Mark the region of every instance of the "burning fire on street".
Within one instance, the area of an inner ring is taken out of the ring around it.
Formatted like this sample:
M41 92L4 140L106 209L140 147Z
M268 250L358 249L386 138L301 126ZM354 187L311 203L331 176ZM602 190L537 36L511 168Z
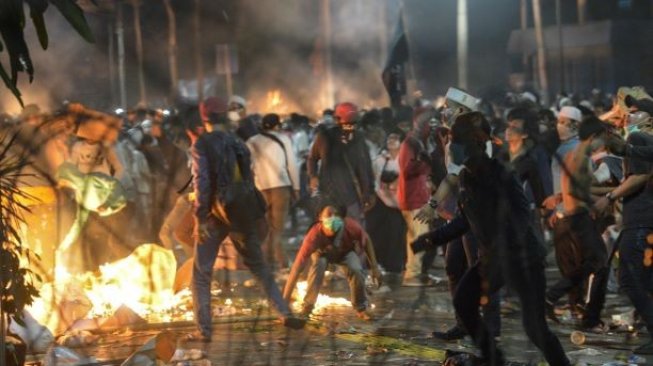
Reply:
M56 267L55 281L43 285L40 290L41 295L27 310L37 322L45 326L54 334L61 334L87 320L96 320L95 325L102 328L103 322L119 313L129 313L128 322L149 323L164 323L193 320L191 291L186 288L174 294L173 286L176 269L176 262L173 253L155 244L140 245L129 257L103 265L97 273L90 272L79 274L72 274L63 266ZM213 289L213 315L217 317L235 315L250 315L254 312L252 307L268 307L267 301L261 299L254 305L242 299L225 296L220 289ZM314 312L318 313L329 307L351 307L348 299L320 294L314 308ZM306 293L307 283L304 281L297 284L297 300L292 307L297 310L301 309L301 301ZM112 322L111 325L125 325Z

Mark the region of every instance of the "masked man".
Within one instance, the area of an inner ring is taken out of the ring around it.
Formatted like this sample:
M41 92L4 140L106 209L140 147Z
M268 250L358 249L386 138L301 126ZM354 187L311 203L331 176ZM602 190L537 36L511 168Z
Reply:
M311 189L315 193L319 192L320 196L327 202L333 202L338 206L347 206L347 216L363 222L364 212L371 207L375 196L374 177L371 161L364 136L355 127L359 117L358 107L351 103L344 102L337 105L334 114L337 124L323 129L316 135L307 160Z
M374 279L380 284L381 276L379 271L373 246L368 235L356 220L349 218L343 218L345 213L332 206L326 206L319 215L319 222L312 227L306 235L293 264L289 277L284 290L284 299L290 300L298 278L310 258L311 264L308 276L308 284L306 296L303 300L303 314L308 316L311 312L317 299L328 263L337 264L343 266L349 282L352 304L359 318L371 321L371 317L367 311L368 303L365 288L365 275L361 255L366 257Z
M450 148L452 161L462 167L459 178L460 190L458 200L460 214L447 224L418 238L412 245L414 251L419 252L427 248L445 244L469 231L473 233L479 245L479 258L475 265L466 271L459 283L454 298L454 308L465 329L481 351L480 365L503 365L505 360L480 315L479 304L487 303L489 297L507 283L521 301L524 329L530 340L542 351L549 365L565 366L570 364L558 340L548 327L545 315L545 302L544 247L535 234L530 218L528 202L516 175L498 161L485 153L487 142L490 138L490 125L481 113L473 112L458 116L452 127L452 142ZM453 356L449 363L455 365L467 364L469 355Z

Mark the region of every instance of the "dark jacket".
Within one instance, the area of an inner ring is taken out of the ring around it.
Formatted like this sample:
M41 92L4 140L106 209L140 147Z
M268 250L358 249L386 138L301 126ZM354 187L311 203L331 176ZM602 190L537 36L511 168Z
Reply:
M204 223L209 217L214 201L224 193L227 186L236 181L253 181L251 170L250 154L245 144L234 135L220 131L215 131L201 135L191 148L193 183L196 195L195 210L195 215L200 223Z
M529 204L519 181L515 174L498 160L483 156L478 163L479 169L474 173L465 168L460 174L460 187L459 200L460 214L449 223L427 234L434 245L443 245L462 235L468 231L472 232L479 244L479 259L483 276L488 281L493 291L499 288L514 270L520 271L534 265L542 265L545 253L542 243L538 240L530 218Z
M308 156L307 165L309 177L319 177L319 191L330 199L341 205L350 205L356 203L362 203L374 194L374 175L368 149L364 138L360 132L356 131L352 140L345 144L340 140L341 130L339 126L331 126L319 132L316 136ZM361 198L357 192L356 181L360 189Z

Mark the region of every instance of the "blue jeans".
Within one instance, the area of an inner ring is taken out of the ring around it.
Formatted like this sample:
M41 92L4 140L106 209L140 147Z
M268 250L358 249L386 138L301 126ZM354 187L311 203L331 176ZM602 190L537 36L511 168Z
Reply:
M619 271L620 283L622 288L645 323L649 334L653 335L653 299L651 296L653 268L645 265L644 260L645 257L644 252L649 246L647 242L647 236L653 233L653 228L636 228L623 230L620 244L619 245L619 256L620 266Z
M284 301L267 264L264 262L260 244L257 235L257 229L255 221L235 227L227 225L212 215L208 222L209 236L202 242L197 242L195 248L192 284L193 304L195 319L199 329L204 336L210 336L212 332L212 321L210 288L214 264L221 244L228 235L245 263L263 289L271 302L282 316L287 316L291 314L288 304Z

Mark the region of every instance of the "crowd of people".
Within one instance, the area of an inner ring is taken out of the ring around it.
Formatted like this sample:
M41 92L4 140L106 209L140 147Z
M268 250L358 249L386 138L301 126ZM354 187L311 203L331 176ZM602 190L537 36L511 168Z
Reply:
M561 95L552 107L542 106L534 92L478 97L452 87L437 104L418 97L412 105L366 110L346 101L324 111L315 122L303 115L248 114L246 99L235 95L227 100L213 96L196 105L186 105L167 110L136 109L103 113L71 102L52 114L28 105L19 117L2 116L2 131L16 137L9 149L19 156L28 156L31 162L19 184L27 195L26 243L41 255L41 272L51 276L56 261L72 271L92 271L144 242L157 242L176 253L180 263L194 257L192 287L198 331L189 336L190 340L211 341L210 288L213 266L224 239L229 240L290 328L301 328L313 309L328 263L341 265L349 282L354 310L362 320L372 319L364 283L368 273L379 283L388 272L402 277L402 286L429 287L435 283L431 271L436 256L443 254L457 321L447 332L434 332L434 337L452 341L470 335L480 349L482 364L501 364L503 357L494 340L501 335L500 304L508 298L520 299L526 333L552 366L570 364L545 318L555 321L564 295L583 332L604 333L607 329L602 317L606 294L618 282L653 336L653 303L649 290L653 237L653 99L641 88L623 88L613 97L595 91L587 98ZM289 227L296 230L299 215L307 215L312 222L294 260L283 232ZM298 279L309 264L308 283L302 314L293 314L288 305ZM561 278L547 287L544 275L545 259L553 252ZM288 282L280 292L273 273L288 273ZM653 342L639 347L638 352L653 355Z

